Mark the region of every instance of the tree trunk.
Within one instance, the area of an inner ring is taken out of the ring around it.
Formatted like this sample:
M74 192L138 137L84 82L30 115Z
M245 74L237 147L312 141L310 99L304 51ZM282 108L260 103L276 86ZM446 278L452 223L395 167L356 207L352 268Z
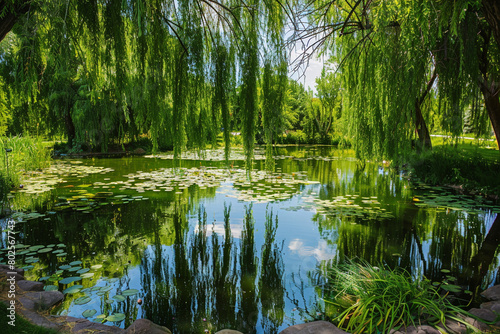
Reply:
M483 0L482 3L486 20L488 24L491 29L496 42L498 47L500 48L500 1L496 0Z
M430 135L423 116L421 111L421 107L427 95L431 89L437 76L435 69L431 78L427 84L426 88L422 95L415 103L416 124L415 124L421 147L427 149L431 149L432 145Z
M497 215L480 248L476 255L471 259L471 263L469 269L469 290L476 290L481 287L481 283L487 272L495 257L496 251L500 243L500 214Z
M75 144L74 141L76 136L75 127L73 122L71 116L70 108L67 108L67 111L65 115L65 123L67 135L67 145L69 149L73 148L74 144Z
M489 84L483 80L480 84L480 88L484 98L485 106L489 116L497 142L497 145L500 149L500 95L499 97L500 89L500 85L493 83Z
M19 3L15 5L12 5L12 11L6 11L5 16L0 18L0 41L2 41L8 32L10 32L12 28L17 21L19 17L24 14L29 10L30 6L29 3L31 2L28 0L21 0L23 1L18 1ZM0 14L4 11L6 6L10 6L3 1L5 0L0 0Z

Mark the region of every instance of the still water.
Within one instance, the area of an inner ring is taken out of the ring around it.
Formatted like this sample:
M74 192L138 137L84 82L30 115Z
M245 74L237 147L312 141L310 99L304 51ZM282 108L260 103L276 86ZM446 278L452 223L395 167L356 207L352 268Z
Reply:
M207 152L203 159L193 154L176 163L169 156L55 160L50 169L29 179L22 190L10 195L11 206L21 212L15 215L19 263L26 268L28 279L45 281L46 289L58 289L66 293L65 302L53 312L126 327L138 318L147 318L178 333L213 333L224 328L236 329L246 333L276 333L291 325L325 317L321 286L321 269L328 263L337 263L352 259L363 259L372 264L404 268L414 275L423 275L434 281L441 281L446 273L457 286L474 291L499 282L497 249L500 233L500 208L494 203L482 198L454 194L451 190L410 183L405 175L371 162L361 167L349 152L329 147L280 147L276 152L276 173L264 172L265 162L258 156L252 172L245 171L242 155L234 154L229 165L220 160L221 152ZM5 248L7 238L3 232L2 243Z

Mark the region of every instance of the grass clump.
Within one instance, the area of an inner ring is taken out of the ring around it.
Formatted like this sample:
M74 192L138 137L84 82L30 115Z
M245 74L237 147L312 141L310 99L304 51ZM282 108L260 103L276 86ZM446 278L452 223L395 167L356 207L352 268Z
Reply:
M349 263L332 267L327 272L327 282L325 293L326 311L337 326L351 333L385 333L393 329L410 326L427 325L443 327L446 319L456 320L469 326L460 315L472 316L469 313L452 304L446 295L440 294L428 279L414 279L405 271L400 269L396 270L384 269L372 266L366 263Z

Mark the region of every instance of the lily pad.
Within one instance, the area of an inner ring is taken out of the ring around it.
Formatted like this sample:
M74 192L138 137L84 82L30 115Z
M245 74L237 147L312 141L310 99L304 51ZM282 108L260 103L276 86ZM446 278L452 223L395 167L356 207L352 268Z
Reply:
M139 291L136 289L129 289L122 292L123 297L124 296L132 296L138 293Z
M42 248L44 249L40 249L39 248L38 253L47 253L53 250L53 248Z
M81 266L77 266L75 267L73 267L67 270L70 272L75 272L81 270L82 268Z
M63 289L63 294L73 294L79 292L84 287L81 285L74 285L70 287L64 290Z
M122 313L116 313L111 315L106 318L106 321L113 322L117 322L121 321L125 319L125 315Z
M74 261L70 263L69 264L69 265L74 266L82 264L82 261Z
M122 295L116 295L112 297L114 299L119 302L122 302L126 300L126 298Z
M86 318L87 318L91 317L97 313L98 312L94 309L89 309L91 310L87 310L82 313L82 316Z
M64 270L70 269L72 267L68 265L63 265L59 267L59 269Z
M79 277L73 276L75 277L69 277L65 278L60 281L59 282L59 283L64 284L68 284L74 282L79 281L83 278Z
M47 291L57 291L58 289L59 288L55 285L46 285L45 287L44 285L44 290Z
M96 270L102 268L102 265L100 264L96 265L94 265L90 267L92 270Z
M82 305L87 303L91 301L91 298L87 296L82 296L84 297L80 297L74 300L74 304L77 305Z
M94 273L84 273L80 275L80 277L85 278L89 278L94 276Z
M67 253L60 253L55 256L59 257L62 257L67 255Z
M84 268L79 270L78 269L77 274L83 274L91 270L88 268Z

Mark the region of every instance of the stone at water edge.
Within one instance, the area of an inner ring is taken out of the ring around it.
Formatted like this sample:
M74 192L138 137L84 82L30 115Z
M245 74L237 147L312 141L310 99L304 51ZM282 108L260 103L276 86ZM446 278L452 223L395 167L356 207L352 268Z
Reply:
M30 291L25 293L19 297L19 301L25 309L36 311L43 311L48 310L52 307L60 302L64 299L64 295L59 291L48 291L34 292Z
M338 328L331 323L324 321L316 321L292 326L287 328L278 334L312 334L310 333L319 334L348 334L348 333Z
M70 333L81 334L97 333L116 334L124 334L125 330L121 328L113 326L98 323L90 321L86 319L77 318L67 316L69 317L63 317L63 322L65 326L61 332L66 332L69 328Z
M494 286L489 288L482 292L481 295L487 299L491 301L500 301L500 285L496 285Z
M23 276L24 276L24 269L19 268L15 268L12 270L11 270L9 265L0 264L0 272L16 272L18 275Z
M172 334L170 330L163 326L160 326L146 319L138 319L125 330L125 334Z
M482 309L488 309L494 312L499 313L500 313L500 301L489 301L491 302L486 302L481 304L480 307Z
M19 288L23 290L24 291L43 291L44 284L43 282L39 282L24 280L20 280L16 282Z

